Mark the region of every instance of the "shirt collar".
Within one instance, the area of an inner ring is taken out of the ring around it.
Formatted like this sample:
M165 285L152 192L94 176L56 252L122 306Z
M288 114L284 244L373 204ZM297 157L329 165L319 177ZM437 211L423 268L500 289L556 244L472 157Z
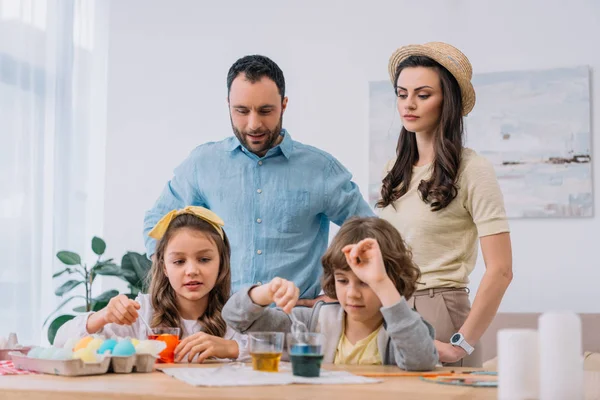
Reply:
M293 150L293 141L289 133L285 129L281 129L281 134L284 138L280 144L269 150L267 154L272 153L278 149L279 149L284 156L289 159ZM247 153L251 153L246 149L244 148L238 138L235 135L229 138L229 142L226 147L227 151L232 152L238 149Z

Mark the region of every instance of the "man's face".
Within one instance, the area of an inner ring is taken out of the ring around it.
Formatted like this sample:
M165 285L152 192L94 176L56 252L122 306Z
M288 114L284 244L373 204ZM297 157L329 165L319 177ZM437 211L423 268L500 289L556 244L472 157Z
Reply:
M268 78L264 77L253 83L247 80L245 74L240 74L232 82L229 95L229 105L232 127L235 135L245 148L260 157L264 156L268 150L278 145L281 141L282 118L287 104L287 97L282 99L275 82Z

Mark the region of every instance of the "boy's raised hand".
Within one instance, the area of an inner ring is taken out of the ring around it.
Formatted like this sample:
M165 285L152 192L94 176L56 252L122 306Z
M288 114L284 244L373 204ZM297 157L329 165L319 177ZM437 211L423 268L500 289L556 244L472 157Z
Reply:
M253 302L256 304L264 306L268 305L274 302L276 306L282 308L285 313L290 313L297 302L299 297L299 290L294 283L283 278L275 277L267 284L255 287L250 290L249 295Z
M342 250L345 256L347 262L356 276L362 281L371 286L374 286L388 279L380 248L377 241L371 238L366 238L357 243L345 246Z

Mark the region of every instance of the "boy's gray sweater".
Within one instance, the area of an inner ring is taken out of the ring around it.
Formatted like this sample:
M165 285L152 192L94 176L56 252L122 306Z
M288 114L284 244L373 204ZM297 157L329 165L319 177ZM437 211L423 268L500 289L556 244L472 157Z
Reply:
M421 318L419 314L410 308L404 298L399 302L389 307L382 307L381 312L384 319L384 329L380 330L377 340L379 350L384 365L395 365L406 370L424 371L434 369L438 361L438 354L434 342L434 328ZM291 331L291 318L280 309L259 306L250 299L248 292L253 287L245 287L232 296L222 310L222 315L229 326L242 333L267 331L287 333ZM296 307L291 312L308 327L309 331L323 333L325 337L323 363L333 363L337 348L342 332L344 311L339 303L325 303L321 301L315 304L314 308ZM287 360L286 350L284 354Z

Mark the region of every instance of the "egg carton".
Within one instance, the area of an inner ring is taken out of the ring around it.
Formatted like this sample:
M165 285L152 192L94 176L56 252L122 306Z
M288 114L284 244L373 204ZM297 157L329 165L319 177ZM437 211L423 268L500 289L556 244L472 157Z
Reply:
M20 348L8 349L0 349L0 361L9 360L11 359L9 353L14 352L18 352L23 354L27 354L31 348L32 347L18 347Z
M110 356L111 362L110 370L115 373L132 373L130 372L147 373L153 371L155 362L157 358L150 354L137 354L130 356Z
M130 356L100 356L100 361L96 363L85 363L81 359L57 360L33 358L18 352L12 352L10 355L16 368L36 372L54 375L69 376L84 376L104 374L108 372L121 373L129 373L136 372L143 373L152 372L153 370L156 357L150 354L137 354Z

